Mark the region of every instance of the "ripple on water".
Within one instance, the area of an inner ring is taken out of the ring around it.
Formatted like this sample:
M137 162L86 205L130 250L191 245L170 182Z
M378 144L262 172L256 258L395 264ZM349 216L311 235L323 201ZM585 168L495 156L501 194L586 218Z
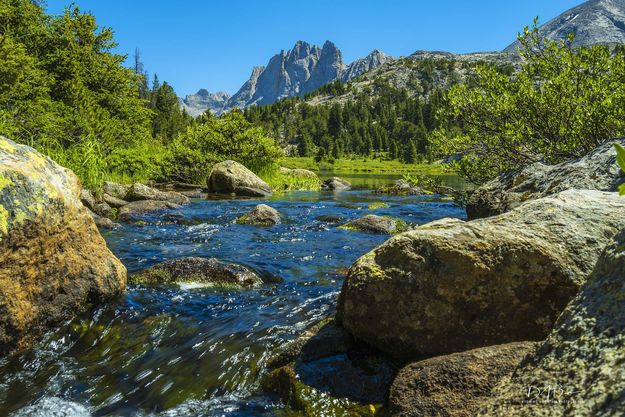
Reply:
M115 304L105 306L50 333L35 348L0 360L0 415L37 416L129 415L136 416L271 416L277 405L266 398L257 396L258 378L272 352L286 341L294 338L319 320L333 314L345 270L360 256L384 241L387 237L347 231L315 219L321 216L339 216L347 222L371 212L367 208L370 203L384 201L390 206L375 210L376 214L399 217L415 225L443 217L461 217L465 214L451 203L425 200L418 197L385 197L357 191L336 194L293 193L266 201L283 215L283 223L270 228L236 225L235 219L259 203L251 200L196 201L179 211L186 219L193 219L193 224L161 224L131 225L115 231L105 231L104 235L112 251L121 258L131 273L165 260L186 256L205 256L246 265L269 277L279 277L261 288L243 291L185 286L133 287Z

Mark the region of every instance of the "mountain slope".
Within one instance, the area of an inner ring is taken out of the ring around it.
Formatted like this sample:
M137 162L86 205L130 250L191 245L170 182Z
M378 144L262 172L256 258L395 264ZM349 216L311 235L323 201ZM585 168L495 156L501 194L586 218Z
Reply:
M625 43L625 0L591 0L573 8L556 17L540 27L541 35L552 40L563 40L571 33L575 33L576 37L574 42L574 46L585 46L599 43L608 44L616 44ZM504 52L512 53L516 52L519 46L518 41L505 48Z
M180 105L187 113L193 117L196 117L203 113L208 109L212 111L219 111L230 97L230 95L226 92L211 93L204 89L200 89L196 94L188 95L183 99L179 98Z

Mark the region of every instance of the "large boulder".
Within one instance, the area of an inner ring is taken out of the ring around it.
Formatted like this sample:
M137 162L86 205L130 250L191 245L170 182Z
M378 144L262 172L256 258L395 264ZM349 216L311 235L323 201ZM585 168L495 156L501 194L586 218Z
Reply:
M554 196L532 201L500 216L467 222L455 219L447 219L431 223L397 236L360 258L349 271L339 299L338 314L345 328L358 338L399 358L440 355L484 346L524 340L542 340L551 329L558 315L575 295L593 268L603 248L616 233L625 226L625 200L615 193L569 190Z
M213 193L228 194L232 194L240 196L261 197L266 197L271 195L272 191L271 187L251 171L241 164L234 161L225 161L214 165L207 182L209 192Z
M25 345L48 327L62 322L93 305L115 297L125 289L126 270L119 260L109 251L90 214L81 202L81 185L74 174L31 148L0 137L0 353Z
M547 165L540 163L533 164L515 172L509 172L490 182L480 187L472 194L467 203L467 212L469 219L482 218L500 214L508 211L527 201L555 194L570 189L588 189L606 191L615 191L621 183L625 182L625 177L616 162L616 153L612 143L617 142L625 146L625 138L605 144L585 156L579 159L554 165Z
M263 204L259 204L253 209L249 212L237 219L237 224L246 224L260 226L271 226L280 223L281 219L279 212L273 208L267 205Z
M395 218L375 215L367 215L363 217L349 222L339 227L340 228L374 234L394 234L406 231L407 225L404 221Z
M347 181L342 179L338 177L332 177L322 182L322 188L325 190L340 191L344 190L348 190L351 188L352 184Z
M235 264L225 263L213 258L187 257L163 262L134 275L129 278L129 283L134 284L146 284L191 283L219 286L229 286L252 287L260 285L263 281L257 274L247 267Z
M525 360L509 379L501 381L494 390L492 402L480 415L487 416L622 416L625 405L625 231L619 233L604 251L587 283L559 318L554 329L539 349Z
M459 353L436 357L409 364L400 370L390 389L388 409L389 415L396 417L430 416L473 417L488 402L492 388L503 378L511 374L525 356L534 350L536 343L530 342L517 342L509 344L490 346Z

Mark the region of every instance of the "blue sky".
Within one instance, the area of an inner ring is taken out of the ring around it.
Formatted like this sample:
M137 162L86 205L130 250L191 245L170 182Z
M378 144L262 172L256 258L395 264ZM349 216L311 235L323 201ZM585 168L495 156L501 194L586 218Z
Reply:
M513 1L491 0L376 0L319 0L313 1L259 0L191 0L185 1L155 0L73 0L82 10L91 11L97 18L98 24L113 27L119 45L118 52L131 55L138 46L151 77L156 71L161 81L168 81L182 97L203 88L213 91L223 90L233 93L248 79L253 66L265 65L269 58L282 49L290 49L297 40L322 45L325 40L331 40L341 49L345 61L349 63L376 48L394 56L408 55L418 49L464 52L500 50L516 39L516 34L536 16L543 22L578 4L581 0L533 0ZM59 14L70 0L48 0L48 12Z

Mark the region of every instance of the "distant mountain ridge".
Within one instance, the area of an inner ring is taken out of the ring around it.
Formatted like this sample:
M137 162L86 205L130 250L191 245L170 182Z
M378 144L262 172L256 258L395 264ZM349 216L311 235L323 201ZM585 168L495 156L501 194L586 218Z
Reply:
M346 82L388 62L394 59L375 48L367 57L356 60L348 65L344 63L341 52L331 41L326 41L322 47L316 46L303 41L298 41L291 50L281 52L273 56L265 67L254 67L250 77L234 95L230 97L227 93L210 93L203 89L194 95L190 95L181 100L181 105L192 116L198 115L209 109L215 113L221 113L233 108L244 108L251 105L261 105L270 104L287 97L302 96L336 80Z
M574 46L586 46L596 44L625 44L625 0L590 0L568 10L540 27L538 32L543 36L552 40L564 40L571 32L576 34ZM503 52L512 53L516 52L519 46L518 40L506 48Z

